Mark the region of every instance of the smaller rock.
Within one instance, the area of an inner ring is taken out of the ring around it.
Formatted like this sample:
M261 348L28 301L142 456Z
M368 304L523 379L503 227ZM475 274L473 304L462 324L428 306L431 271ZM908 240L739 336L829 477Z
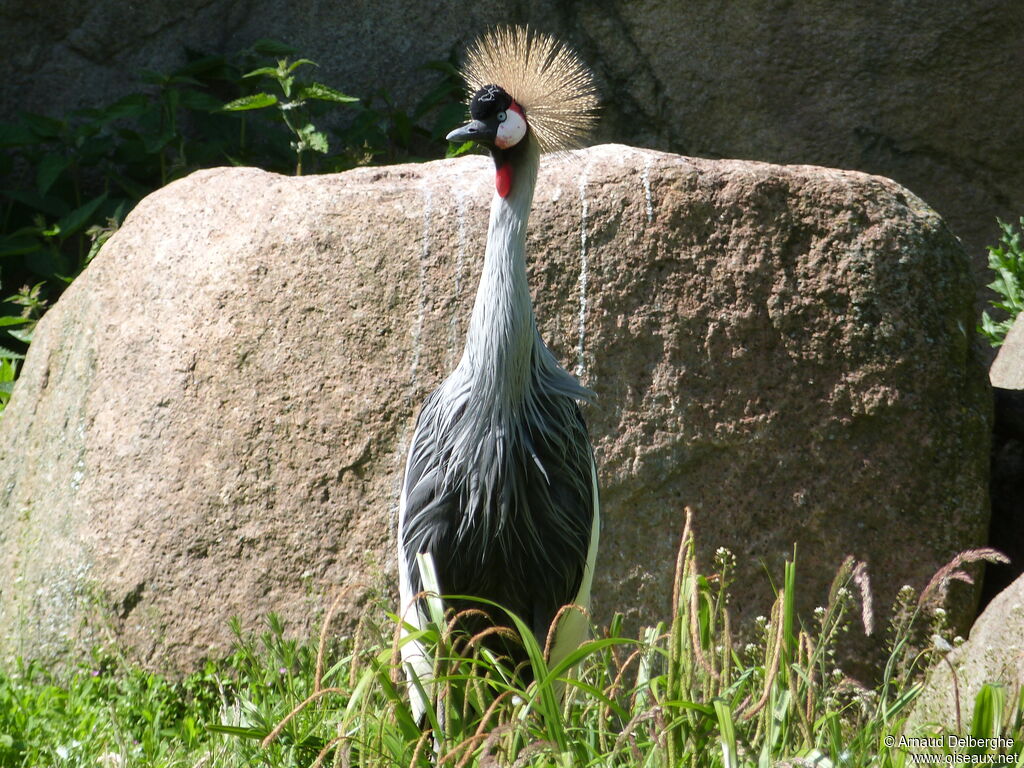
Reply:
M990 380L993 387L1010 390L1024 390L1024 314L1020 314L1017 318L1010 330L1007 334L996 358L993 362L989 372Z
M966 727L971 721L975 699L984 683L998 683L1007 686L1007 701L1015 701L1024 682L1024 575L993 600L972 627L969 640L949 654L948 659L956 673L959 692L960 722ZM923 727L938 727L944 732L955 732L957 721L957 699L949 663L940 663L935 667L910 718L907 733L913 733Z

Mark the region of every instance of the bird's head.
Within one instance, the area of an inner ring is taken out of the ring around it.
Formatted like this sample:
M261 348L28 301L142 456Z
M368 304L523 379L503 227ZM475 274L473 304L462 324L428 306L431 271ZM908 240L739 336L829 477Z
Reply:
M528 129L527 121L521 106L499 85L489 84L476 91L470 102L471 121L449 133L446 140L453 142L475 141L490 149L509 149L515 146L526 136Z
M523 27L504 27L485 33L470 46L462 72L472 95L469 102L471 121L448 134L447 140L461 143L473 140L491 151L497 168L496 187L499 195L505 197L511 188L512 158L521 152L511 150L532 144L541 152L561 151L582 146L596 119L598 101L592 73L571 50L552 37Z

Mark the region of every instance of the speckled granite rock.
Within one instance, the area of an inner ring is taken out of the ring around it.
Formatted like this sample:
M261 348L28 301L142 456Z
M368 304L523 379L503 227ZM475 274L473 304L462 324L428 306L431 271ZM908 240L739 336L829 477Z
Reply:
M472 158L292 179L245 168L198 172L146 198L42 322L0 428L0 550L0 630L5 651L59 658L112 632L147 664L185 668L229 643L228 617L237 613L249 627L268 611L278 611L299 630L314 620L327 590L348 586L343 611L352 619L372 590L394 583L393 539L399 480L416 407L457 361L480 266L493 175L488 158ZM683 505L695 507L700 552L729 545L741 562L734 605L744 617L768 610L770 591L761 562L775 573L799 542L801 594L811 608L846 553L868 561L882 606L905 581L921 586L955 551L985 543L989 397L983 369L972 356L973 290L964 251L933 210L891 181L854 172L731 161L708 161L608 145L543 163L529 239L531 280L541 329L560 358L600 395L586 415L598 449L605 525L593 606L600 622L621 609L634 624L666 617ZM964 592L954 615L969 619L972 596Z
M1007 686L1007 702L1016 701L1024 681L1024 575L996 597L976 621L965 644L949 653L948 659L956 672L959 689L960 719L965 726L970 723L977 694L984 682ZM924 690L918 700L910 720L910 729L932 727L943 733L956 733L956 696L949 665L942 663L935 666Z

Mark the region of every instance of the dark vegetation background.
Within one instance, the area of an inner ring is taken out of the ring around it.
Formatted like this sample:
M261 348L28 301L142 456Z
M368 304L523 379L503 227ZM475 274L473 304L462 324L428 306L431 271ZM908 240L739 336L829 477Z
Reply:
M997 216L1014 222L1024 208L1024 134L1019 116L1024 113L1024 4L1016 0L930 0L876 1L672 2L668 0L602 0L598 2L365 2L190 0L147 2L76 0L0 1L0 45L5 73L0 80L0 113L6 119L23 110L60 117L72 109L106 104L138 89L141 69L170 73L187 62L187 51L230 55L267 36L286 42L320 65L316 78L350 94L410 112L434 83L423 65L448 59L486 26L504 22L531 23L572 43L598 73L606 109L598 138L706 157L729 157L856 169L891 177L917 193L945 217L974 260L979 283L987 282L984 247L998 241ZM353 121L357 113L338 110L337 122Z

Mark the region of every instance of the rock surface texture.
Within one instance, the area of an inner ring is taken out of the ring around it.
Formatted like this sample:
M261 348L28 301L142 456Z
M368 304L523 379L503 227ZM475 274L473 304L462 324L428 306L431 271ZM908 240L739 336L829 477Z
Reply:
M482 260L493 172L489 158L472 158L293 179L246 168L198 172L147 197L42 322L0 430L0 572L0 619L6 651L54 657L115 631L147 664L186 667L229 643L228 618L237 613L250 628L269 610L300 626L313 622L332 588L346 588L343 610L352 619L376 588L393 585L395 518L405 450L419 404L457 362ZM802 596L820 601L845 554L868 560L881 606L906 582L921 587L956 551L986 543L989 395L982 366L971 356L972 287L965 253L935 212L889 179L820 168L692 159L607 144L543 162L529 235L530 275L541 330L558 357L600 395L586 413L597 452L603 491L604 532L595 589L595 619L604 623L615 610L644 625L666 617L684 505L692 505L705 564L716 546L732 547L740 563L735 606L748 617L768 609L770 590L762 563L776 576L798 541ZM972 596L963 592L959 618L968 620Z
M0 2L0 47L5 53L5 77L0 80L0 115L23 109L63 116L69 107L91 107L141 89L136 73L144 69L168 72L184 63L185 49L233 55L270 31L321 65L316 77L348 93L368 97L382 90L408 112L433 85L422 65L447 58L491 24L529 23L574 44L598 73L604 104L604 138L686 154L854 168L896 179L934 206L966 243L982 285L988 282L984 247L999 239L995 216L1014 221L1024 212L1024 137L1017 120L998 117L1024 114L1020 72L1024 71L1024 4L1017 0L908 0L898 3L683 3L666 0L616 0L567 4L553 0L393 3L325 3L314 0L275 1L183 0L173 3L127 3L122 0L68 0L60 3ZM355 112L340 110L342 121Z
M1007 686L1006 702L1015 702L1024 683L1024 577L1020 577L992 601L974 624L967 642L950 652L947 658L956 671L959 690L960 718L966 733L969 729L977 694L984 682ZM957 704L950 667L945 664L936 664L910 718L910 727L937 726L945 733L957 732Z
M1008 390L1024 390L1024 315L1020 315L1015 321L1006 336L1003 343L999 348L999 352L989 370L990 381L993 387Z

